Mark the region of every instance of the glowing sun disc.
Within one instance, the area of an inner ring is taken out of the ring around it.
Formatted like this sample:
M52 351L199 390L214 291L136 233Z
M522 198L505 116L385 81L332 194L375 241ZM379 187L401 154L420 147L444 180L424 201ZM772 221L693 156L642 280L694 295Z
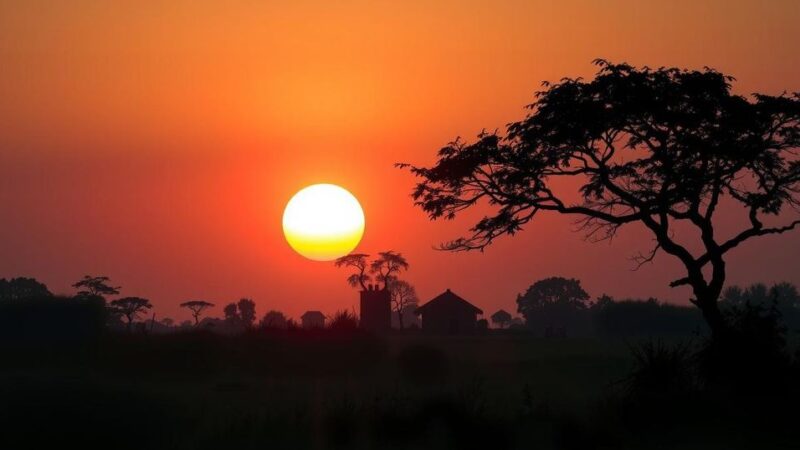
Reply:
M350 192L339 186L331 184L315 184L302 189L291 198L283 213L283 229L286 240L295 251L306 258L319 261L329 261L348 254L357 246L363 235L365 223L364 213L358 201Z

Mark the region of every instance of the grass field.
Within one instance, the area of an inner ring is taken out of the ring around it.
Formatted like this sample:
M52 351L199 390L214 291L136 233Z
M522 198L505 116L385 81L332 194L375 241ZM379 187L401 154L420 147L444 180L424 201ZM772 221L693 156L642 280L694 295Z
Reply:
M661 442L672 443L661 448L692 448L698 441L669 436L640 436L622 423L608 401L620 391L620 383L632 369L628 343L618 340L546 339L520 335L496 335L449 337L338 335L322 334L221 336L191 333L166 336L112 336L86 347L56 346L5 349L0 381L3 448L47 448L67 440L89 448L218 448L642 448Z

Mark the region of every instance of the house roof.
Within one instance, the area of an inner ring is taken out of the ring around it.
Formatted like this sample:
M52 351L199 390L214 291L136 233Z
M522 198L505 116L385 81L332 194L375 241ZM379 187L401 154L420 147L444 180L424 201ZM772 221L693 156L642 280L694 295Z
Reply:
M504 316L511 318L511 314L506 311L502 309L500 309L491 316L492 318Z
M301 319L309 318L310 319L316 319L320 318L324 319L325 318L324 314L319 311L306 311L301 317Z
M421 314L432 307L450 306L460 308L465 308L477 314L483 314L483 311L454 293L449 288L445 292L439 295L415 310L415 314Z

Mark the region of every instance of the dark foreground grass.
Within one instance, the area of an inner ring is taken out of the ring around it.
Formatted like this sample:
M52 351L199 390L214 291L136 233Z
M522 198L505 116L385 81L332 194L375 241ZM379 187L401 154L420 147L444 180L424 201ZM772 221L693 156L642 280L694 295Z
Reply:
M357 333L318 333L253 334L235 337L196 333L161 336L108 336L86 345L47 343L5 345L0 372L0 448L43 448L64 447L122 449L208 449L445 448L464 449L543 448L585 449L598 448L745 448L756 441L763 448L780 447L785 441L778 423L755 424L746 412L765 405L745 404L730 399L660 398L642 404L628 400L619 388L632 366L628 344L617 340L537 339L528 336L500 335L442 338L411 336L374 337Z

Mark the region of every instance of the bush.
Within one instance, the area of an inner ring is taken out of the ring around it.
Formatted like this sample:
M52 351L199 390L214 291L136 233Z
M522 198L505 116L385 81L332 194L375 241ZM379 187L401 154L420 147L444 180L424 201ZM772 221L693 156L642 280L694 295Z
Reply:
M106 318L105 302L100 298L78 298L44 296L22 299L0 301L0 339L9 342L65 342L91 340L96 339L104 330Z
M355 314L344 310L336 312L328 324L327 328L332 331L347 332L353 332L358 330L358 319Z
M694 383L693 364L691 347L687 344L681 343L669 345L659 340L649 340L631 347L631 352L633 359L633 368L626 382L628 394L638 396L661 396L661 397L686 394L694 389Z
M781 321L781 315L774 305L768 306L746 302L744 305L727 308L725 314L730 327L726 334L706 339L697 355L699 372L703 382L709 386L729 388L744 393L777 393L786 389L790 381L791 360L786 347L786 330Z
M705 326L698 308L673 305L659 302L655 299L650 299L645 301L635 300L626 300L615 302L606 302L600 307L592 309L595 332L599 335L612 337L627 336L688 336Z

